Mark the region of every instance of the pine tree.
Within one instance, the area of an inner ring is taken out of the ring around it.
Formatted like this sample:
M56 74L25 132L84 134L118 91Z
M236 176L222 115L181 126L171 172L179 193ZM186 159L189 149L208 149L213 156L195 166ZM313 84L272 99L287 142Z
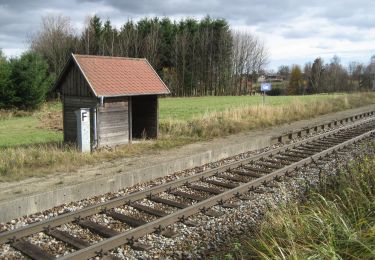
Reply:
M12 101L14 106L21 109L36 109L45 101L46 95L52 84L52 79L48 72L48 65L44 59L39 55L31 52L26 52L18 59L11 60L12 70L10 77L11 85L15 95Z
M1 50L0 51L0 109L3 108L8 108L12 107L12 103L14 98L15 93L13 89L11 87L10 80L11 68L10 64L6 59Z

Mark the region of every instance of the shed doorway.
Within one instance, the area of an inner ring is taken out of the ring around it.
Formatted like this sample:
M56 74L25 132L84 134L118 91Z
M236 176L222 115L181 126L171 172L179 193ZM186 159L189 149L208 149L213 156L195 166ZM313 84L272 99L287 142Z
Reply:
M158 138L158 99L157 95L145 95L141 96L131 96L131 104L132 138L139 139Z

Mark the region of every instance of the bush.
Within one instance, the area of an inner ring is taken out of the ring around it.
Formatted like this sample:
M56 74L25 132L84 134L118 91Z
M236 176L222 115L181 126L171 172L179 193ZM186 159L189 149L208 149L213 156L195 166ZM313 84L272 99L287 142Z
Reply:
M267 96L279 96L284 94L284 91L282 89L278 88L273 88L265 94L269 95Z

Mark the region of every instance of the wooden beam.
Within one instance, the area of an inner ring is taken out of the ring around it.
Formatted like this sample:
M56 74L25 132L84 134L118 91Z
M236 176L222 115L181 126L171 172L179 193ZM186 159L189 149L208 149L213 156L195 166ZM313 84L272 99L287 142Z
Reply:
M158 139L159 135L159 97L160 96L156 95L156 137L154 138Z
M133 143L132 142L132 97L130 97L132 96L128 97L128 113L129 129L129 144Z

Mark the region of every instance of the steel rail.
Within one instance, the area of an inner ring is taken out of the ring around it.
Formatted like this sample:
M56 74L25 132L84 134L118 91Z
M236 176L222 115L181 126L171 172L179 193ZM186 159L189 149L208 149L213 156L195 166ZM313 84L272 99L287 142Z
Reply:
M309 143L345 130L351 129L370 122L375 121L374 116L370 118L366 118L344 126L336 128L331 131L318 134L300 141L264 152L250 157L215 168L207 170L197 174L179 179L150 188L146 190L129 194L104 202L86 207L76 211L63 214L53 218L35 223L16 229L0 233L0 244L7 243L36 233L74 221L80 218L83 218L100 213L113 208L145 198L148 196L167 191L170 189L185 185L185 184L197 181L204 177L208 177L233 169L240 167L253 161L256 161L268 156L277 154L288 150L303 144Z
M302 160L263 176L257 179L241 185L236 188L226 191L218 195L213 196L186 208L177 211L169 215L143 225L97 243L88 247L74 252L58 259L64 260L67 259L73 260L77 259L86 259L100 255L102 255L109 251L122 245L127 244L141 237L182 220L207 208L220 204L220 202L227 200L249 191L257 187L284 175L289 172L299 168L317 160L322 157L342 148L359 141L374 134L375 130L371 130L369 131L342 143L336 145Z

